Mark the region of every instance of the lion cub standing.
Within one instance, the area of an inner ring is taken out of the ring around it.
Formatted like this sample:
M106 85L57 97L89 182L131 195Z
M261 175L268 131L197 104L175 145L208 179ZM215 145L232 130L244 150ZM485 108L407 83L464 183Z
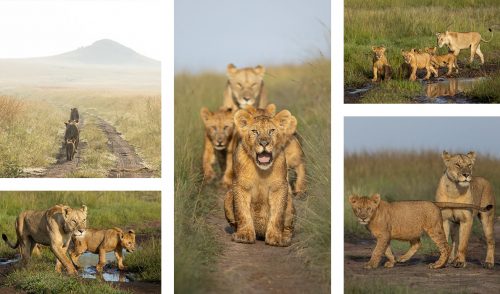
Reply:
M372 45L373 59L373 77L372 82L375 82L383 78L385 80L390 80L392 73L392 69L385 55L386 48L383 46L376 47Z
M389 203L380 199L380 194L374 194L371 198L367 197L362 197L353 195L349 196L349 201L352 207L354 213L358 219L360 224L367 225L367 228L377 240L376 246L372 253L371 259L364 267L370 269L377 268L384 253L388 260L384 265L386 267L393 267L396 262L404 262L410 259L421 246L421 235L425 231L438 247L440 252L440 257L435 263L430 264L430 268L437 269L445 266L449 256L449 246L446 240L441 219L441 210L434 203L427 201L400 201ZM407 253L396 260L390 248L390 240L410 241L411 246Z
M409 80L414 82L416 79L416 75L417 69L426 69L426 75L423 80L428 80L432 73L435 77L439 76L437 70L432 66L431 59L431 55L428 53L421 53L414 50L416 49L412 49L408 51L401 50L401 53L404 58L405 63L407 63L411 68L411 72Z
M446 167L446 170L440 180L436 193L436 201L443 202L472 204L481 207L489 207L493 208L484 211L460 209L446 209L442 210L442 217L444 230L446 235L446 240L451 234L452 244L451 261L455 267L466 267L466 254L474 216L478 216L483 228L487 245L487 252L484 267L491 269L494 265L495 243L494 232L495 210L495 199L491 185L487 180L481 177L472 177L472 169L475 162L476 156L475 152L470 152L466 154L453 154L443 151L442 158Z
M216 160L217 159L220 169L224 174L222 182L227 186L231 185L232 171L232 156L234 147L232 143L233 139L234 125L232 109L228 108L219 110L211 113L205 106L199 111L205 125L205 133L203 159L203 167L204 177L207 182L209 182L215 178L215 172L212 167Z
M283 110L275 115L261 115L257 116L245 109L240 109L235 114L234 120L239 139L234 156L234 177L232 187L226 194L224 205L226 218L235 231L232 236L233 241L243 243L254 243L257 238L264 239L266 244L274 246L290 246L293 230L294 208L287 178L287 165L283 149L290 135L294 133L297 123L295 117L287 110Z
M97 272L101 272L106 262L106 253L109 252L114 251L118 264L118 269L123 270L127 268L123 264L123 249L125 249L129 252L133 252L135 249L135 233L132 229L125 233L120 228L114 228L112 229L101 230L91 229L87 229L84 234L79 236L73 235L72 239L74 247L70 254L71 259L74 265L78 268L80 267L78 260L81 255L85 252L91 252L95 254L99 254L99 261L96 267Z
M264 67L259 65L253 68L249 67L240 69L237 69L233 64L229 64L227 67L228 82L224 92L224 99L223 108L239 109L248 106L252 106L262 108L267 105L267 93L264 84L263 79L265 71Z
M447 53L449 54L441 55L436 55L437 47L433 47L433 48L426 47L424 50L425 52L430 54L431 56L431 62L434 67L438 70L441 67L447 67L449 71L445 74L449 77L452 73L452 70L455 69L455 72L458 73L458 69L457 58L452 52Z

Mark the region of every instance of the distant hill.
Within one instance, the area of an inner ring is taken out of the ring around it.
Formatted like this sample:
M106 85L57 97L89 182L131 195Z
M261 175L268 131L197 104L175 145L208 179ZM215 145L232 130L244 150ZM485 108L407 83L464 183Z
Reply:
M122 65L135 66L159 66L160 62L142 55L131 49L119 43L109 39L103 39L93 43L92 45L79 48L73 51L54 56L48 57L54 61L76 62L91 65L113 65L118 66Z

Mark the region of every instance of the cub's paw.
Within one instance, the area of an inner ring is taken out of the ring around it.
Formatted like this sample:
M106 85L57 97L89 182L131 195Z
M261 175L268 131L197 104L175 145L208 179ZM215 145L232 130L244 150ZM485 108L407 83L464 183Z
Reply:
M232 241L239 243L245 243L250 244L255 243L255 233L250 231L251 230L246 230L244 231L238 231L232 234Z
M232 184L232 178L225 175L222 180L222 185L226 188L230 188Z
M486 269L493 269L494 267L494 263L486 262L483 264L483 267Z
M378 264L376 264L372 262L369 262L364 265L364 269L374 269L378 267Z
M393 268L395 264L395 262L392 262L388 261L384 263L384 267L387 268Z
M270 231L269 230L266 234L265 238L265 242L267 245L276 246L284 246L282 243L282 234Z
M430 265L429 263L429 269L437 269L444 268L445 266L445 264L440 265L435 263L431 263Z
M466 267L466 263L465 261L457 260L459 259L455 260L453 263L453 266L456 268L464 268Z

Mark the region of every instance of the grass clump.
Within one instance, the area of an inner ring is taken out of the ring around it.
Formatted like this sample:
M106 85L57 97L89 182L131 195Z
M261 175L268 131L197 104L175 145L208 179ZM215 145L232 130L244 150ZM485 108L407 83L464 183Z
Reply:
M129 271L137 273L138 277L141 281L146 281L157 282L161 281L161 240L153 237L153 238L148 239L140 244L140 249L128 255L125 262L128 267Z

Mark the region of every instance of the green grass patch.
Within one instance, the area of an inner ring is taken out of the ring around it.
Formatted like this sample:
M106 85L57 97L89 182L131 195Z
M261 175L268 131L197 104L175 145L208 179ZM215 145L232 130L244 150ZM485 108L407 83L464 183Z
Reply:
M138 273L138 278L142 281L147 281L156 282L161 281L161 240L153 237L145 241L140 244L140 249L128 255L125 261L129 271Z
M472 98L474 102L483 103L500 103L500 74L495 74L480 81L475 84L471 90L466 92L465 95Z
M411 103L415 97L421 94L423 90L422 85L418 82L414 82L406 80L392 80L385 82L381 83L374 88L370 91L361 99L361 103ZM397 95L393 94L397 92Z

